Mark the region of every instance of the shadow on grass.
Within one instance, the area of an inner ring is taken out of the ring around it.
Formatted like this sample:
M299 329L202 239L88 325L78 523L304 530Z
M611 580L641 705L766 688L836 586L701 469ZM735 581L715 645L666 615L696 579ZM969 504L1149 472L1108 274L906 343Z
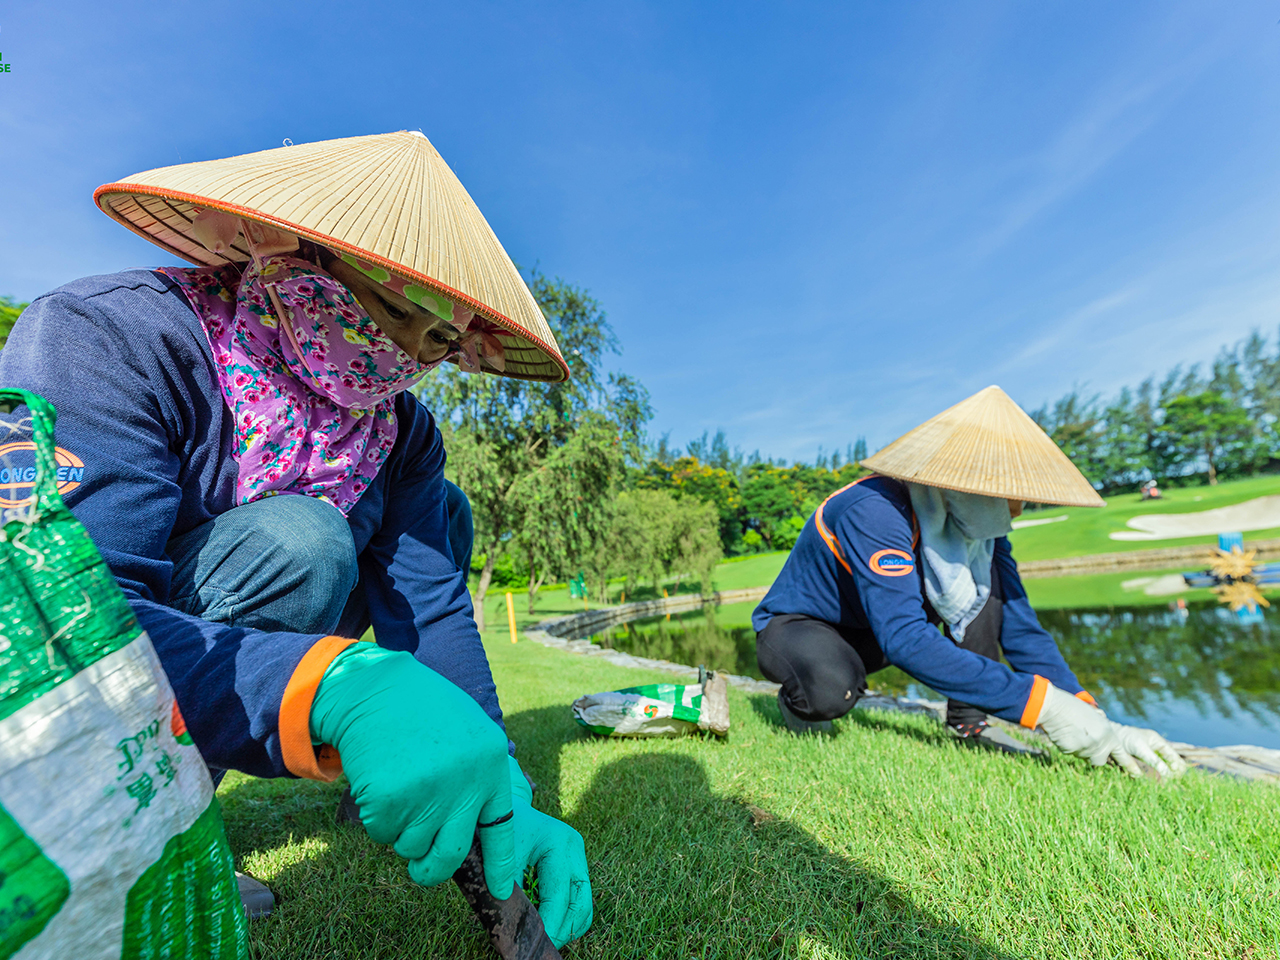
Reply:
M701 763L688 756L667 751L675 744L634 742L635 754L603 765L570 813L569 822L583 834L590 863L595 909L592 931L563 951L566 958L698 957L759 958L950 957L978 960L1012 960L962 928L930 916L894 884L851 859L832 852L806 832L773 813L736 798L714 795ZM592 738L575 723L566 705L520 711L506 720L523 766L539 784L534 803L547 813L562 817L560 756L566 744ZM782 727L772 698L752 697L753 708Z
M896 884L826 846L776 813L712 791L701 762L680 752L685 743L616 744L629 754L598 767L587 789L568 812L568 821L583 834L590 864L596 916L592 931L562 952L566 958L789 958L832 960L887 956L1014 960L963 928L931 915ZM355 829L335 826L333 816L342 785L292 780L267 781L232 775L219 794L238 867L266 879L281 900L275 917L251 924L250 937L254 958L488 958L494 956L486 938L452 883L426 890L411 883L401 858ZM506 720L523 766L539 785L534 804L549 814L562 816L561 757L566 747L587 737L564 705L517 712Z
M237 868L265 881L279 900L273 917L249 923L250 956L255 960L395 960L406 957L493 960L492 947L458 890L451 882L427 890L410 881L404 861L389 848L372 842L360 829L336 826L334 816L345 778L333 784L291 779L262 780L232 773L217 794Z
M947 731L943 724L935 720L922 726L917 718L930 715L920 713L902 714L872 708L864 709L856 707L837 721L834 736L839 736L841 726L852 725L884 735L900 736L938 747L983 750L980 746L963 744ZM752 710L779 735L790 735L782 719L775 696L756 695L749 697ZM1007 757L1017 762L1034 763L1044 766L1053 766L1053 759L1047 754L1024 754L1015 756L992 750L994 754Z
M557 817L562 815L560 797L561 774L560 767L560 751L566 744L590 738L590 734L574 720L570 706L566 703L518 712L505 718L508 736L516 746L516 757L524 771L535 782L535 806L544 812Z
M923 730L915 720L906 720L908 716L917 717L921 714L897 714L881 710L865 710L855 706L848 714L835 720L836 726L834 736L838 736L842 726L851 724L868 729L893 735L905 736L926 743L938 745L954 743L953 739L945 730L942 724L930 724ZM756 694L749 698L753 711L779 735L789 735L777 704L776 695Z
M584 835L591 864L596 919L591 933L566 953L566 957L706 957L759 958L947 957L1004 960L1010 956L990 948L967 930L930 915L894 884L855 861L831 851L803 830L772 813L739 800L713 794L701 764L689 756L647 752L602 766L574 812L573 823Z

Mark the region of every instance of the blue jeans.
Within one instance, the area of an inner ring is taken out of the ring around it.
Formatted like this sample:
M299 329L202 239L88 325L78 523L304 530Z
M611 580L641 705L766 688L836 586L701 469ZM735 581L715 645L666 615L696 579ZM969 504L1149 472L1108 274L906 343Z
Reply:
M345 517L332 505L305 495L277 495L239 506L169 541L165 550L173 564L169 606L181 612L225 625L274 631L359 637L370 627L366 601L360 583L355 545ZM454 484L445 482L449 543L460 570L469 571L473 539L471 511L465 494ZM213 770L216 785L225 771Z
M304 495L280 495L260 499L229 511L169 541L165 550L174 565L169 606L211 622L263 630L359 637L370 625L360 584L355 546L344 516L332 505ZM471 511L466 496L455 484L445 481L450 547L460 570L469 571L473 540Z

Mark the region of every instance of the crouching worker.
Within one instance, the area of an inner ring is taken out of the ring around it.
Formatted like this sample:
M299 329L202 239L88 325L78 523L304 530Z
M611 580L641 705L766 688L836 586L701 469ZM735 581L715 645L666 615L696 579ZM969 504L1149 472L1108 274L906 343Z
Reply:
M778 701L785 720L794 731L830 727L830 720L847 714L865 690L867 675L892 664L948 697L946 723L958 736L978 742L1001 739L988 725L987 714L1044 730L1059 748L1102 766L1112 759L1133 775L1142 775L1134 756L1164 775L1179 775L1187 768L1177 752L1155 732L1110 722L1070 670L1051 636L1039 625L1025 593L1006 536L1025 501L1080 506L1104 505L1095 490L1046 434L1000 388L992 386L939 414L862 463L876 472L829 496L808 521L780 574L752 616L762 674L781 685Z
M479 827L487 886L501 900L535 867L546 930L558 945L586 932L593 912L582 839L572 828L533 809L528 783L512 755L467 588L471 534L466 497L444 480L445 451L434 418L406 389L446 359L466 370L558 382L568 371L538 306L471 200L425 136L403 132L305 145L151 171L97 190L98 206L135 232L202 267L130 271L78 280L38 299L21 315L0 358L0 383L41 393L57 406L61 462L81 464L63 496L93 537L159 654L193 738L210 766L266 777L346 778L368 834L406 858L411 879L426 886L447 880L463 860ZM377 644L353 642L372 624Z

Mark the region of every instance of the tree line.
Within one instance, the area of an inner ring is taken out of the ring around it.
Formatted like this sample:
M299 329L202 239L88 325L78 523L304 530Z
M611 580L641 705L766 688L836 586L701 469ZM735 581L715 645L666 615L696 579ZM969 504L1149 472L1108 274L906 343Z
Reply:
M792 548L808 517L828 495L868 473L859 463L869 452L864 438L828 454L820 449L814 463L789 463L733 448L724 432L705 433L678 449L666 434L650 444L643 430L651 415L647 390L632 377L602 374L601 361L618 346L600 305L583 289L534 273L530 284L574 373L570 382L550 386L495 378L467 378L450 369L426 382L420 394L442 424L450 457L450 474L472 498L477 534L477 608L493 586L526 589L531 613L542 586L582 574L597 597L606 600L609 581L621 578L628 594L640 583L690 579L709 589L711 568L723 557ZM1133 489L1149 478L1168 483L1209 482L1276 466L1280 440L1280 337L1275 350L1256 331L1248 340L1221 351L1208 374L1180 366L1107 398L1078 389L1030 413L1104 494Z
M1161 378L1149 377L1134 388L1126 386L1108 400L1078 388L1030 413L1102 493L1131 491L1149 479L1176 486L1203 482L1213 485L1221 478L1242 476L1277 467L1280 450L1280 335L1273 351L1267 339L1257 331L1235 346L1222 348L1206 374L1199 365L1174 367Z
M788 463L731 447L724 432L705 433L678 449L667 434L650 443L644 429L652 415L648 392L634 377L603 371L605 356L620 349L601 305L584 289L534 270L527 278L572 372L569 381L550 385L506 378L466 376L447 364L414 389L440 425L448 455L447 475L470 497L475 527L475 594L477 615L483 619L483 600L493 586L524 589L532 613L542 587L580 576L602 602L612 579L633 595L641 583L694 582L709 591L712 569L723 557L792 548L807 519L825 497L868 472L858 464L868 453L865 438L829 453L820 448L813 463ZM1256 331L1245 341L1221 350L1208 372L1180 366L1107 398L1078 388L1030 413L1100 491L1108 494L1133 489L1150 478L1169 483L1209 482L1280 466L1280 349ZM0 296L0 349L24 305Z
M631 481L646 457L644 426L652 416L648 393L638 381L622 373L605 374L601 366L606 353L618 352L617 341L598 302L583 289L533 270L528 283L553 331L572 376L565 383L549 384L505 378L467 376L452 367L442 368L414 389L436 418L448 453L447 474L470 498L475 532L475 610L482 629L485 595L494 585L525 589L531 613L542 586L581 576L594 595L607 601L609 580L620 577L633 592L639 581L689 577L710 588L710 570L723 558L713 507L694 498L680 499L667 490L639 489Z
M821 449L814 464L789 464L731 448L723 431L691 440L683 450L672 446L668 435L647 443L645 427L652 414L647 390L637 380L622 373L604 374L602 360L619 346L600 304L583 289L534 271L528 281L570 368L571 379L557 384L465 375L451 367L441 368L415 390L440 425L448 455L447 476L468 493L475 527L474 593L477 616L483 617L484 599L492 588L525 590L531 614L542 586L581 576L593 595L606 602L610 581L622 580L622 590L633 595L640 584L692 583L709 592L713 567L727 555L791 548L807 518L826 496L867 472L856 463L867 455L865 439L828 454Z

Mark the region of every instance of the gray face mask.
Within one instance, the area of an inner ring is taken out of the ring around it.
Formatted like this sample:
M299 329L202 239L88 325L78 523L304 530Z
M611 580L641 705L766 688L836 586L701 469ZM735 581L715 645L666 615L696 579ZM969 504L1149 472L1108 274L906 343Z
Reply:
M956 530L967 540L987 540L1006 535L1012 529L1009 505L1006 499L952 491L940 491L943 495L947 512Z
M958 643L962 642L966 628L979 613L990 595L994 539L1011 531L1011 517L1006 499L969 494L908 483L912 504L920 528L925 594L937 612L950 627L952 637Z

